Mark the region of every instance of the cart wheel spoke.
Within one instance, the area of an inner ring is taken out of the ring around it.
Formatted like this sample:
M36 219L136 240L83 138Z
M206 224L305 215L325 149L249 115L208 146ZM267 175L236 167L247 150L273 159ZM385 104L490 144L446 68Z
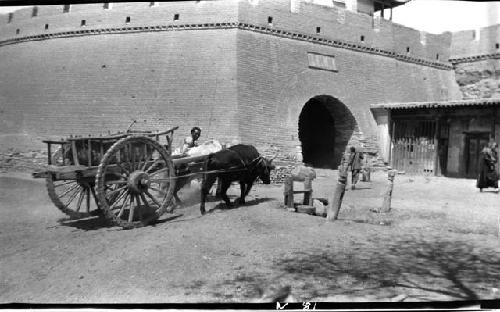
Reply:
M77 188L76 188L74 193L69 196L69 198L64 205L67 206L69 206L73 201L76 197L77 196L80 194L81 196L81 191Z
M91 196L91 194L90 187L86 189L86 212L89 213L90 213Z
M156 159L158 160L154 160L151 164L148 169L144 171L147 173L152 173L152 171L160 167L162 162L161 161L161 160Z
M125 180L115 180L111 181L106 181L106 184L109 185L115 184L118 185L122 185L127 184L127 181Z
M166 192L163 191L157 188L150 186L150 189L155 191L159 193L159 194L163 196L166 195Z
M85 196L85 193L87 192L80 191L79 193L78 204L77 202L77 207L76 211L79 212L81 207L81 205Z
M141 207L141 203L139 195L136 195L137 209L138 214L140 222L141 221L143 220L143 210L146 209L147 205L148 204L144 202L144 207Z
M135 210L134 201L134 197L132 196L130 201L129 210L128 222L131 223L133 222L134 210Z
M90 190L94 199L95 204L98 208L98 202L97 197L95 192L95 188L94 187L90 187Z
M128 193L127 193L122 203L119 211L117 215L117 218L120 219L122 217L128 202L130 194Z
M71 188L69 188L61 194L59 196L60 198L64 197L69 193L79 188L79 186L76 182L72 182L74 183L69 187Z
M144 194L139 195L141 196L141 198L145 205L147 210L149 211L152 208L149 205L148 201L147 200L147 199Z
M110 209L112 210L120 201L128 192L128 191L124 189L119 192L121 193L116 193L114 194L118 194L113 200L110 205Z
M88 217L94 215L98 207L97 203L90 203L88 198L86 202L86 208L82 209L83 200L92 192L93 194L94 184L93 180L55 180L53 176L46 177L46 184L49 196L52 201L58 209L73 219L78 219Z
M53 186L56 188L66 186L72 184L73 184L76 182L72 180L68 181L67 181L59 183Z
M119 140L110 147L102 159L98 169L95 182L98 201L106 216L115 223L125 228L143 226L152 222L165 212L172 199L175 185L173 163L167 151L157 142L147 137L131 136ZM116 166L116 159L120 159L120 165Z
M145 192L146 195L159 207L161 207L161 203L150 193L149 192Z

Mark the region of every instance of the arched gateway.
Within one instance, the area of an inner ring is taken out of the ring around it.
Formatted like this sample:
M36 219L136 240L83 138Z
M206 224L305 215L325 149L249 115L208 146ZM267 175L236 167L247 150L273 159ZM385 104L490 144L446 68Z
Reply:
M323 168L336 169L340 163L342 155L356 127L356 120L348 108L338 99L328 95L319 95L312 98L306 102L299 116L299 138L301 142L303 162L318 168Z

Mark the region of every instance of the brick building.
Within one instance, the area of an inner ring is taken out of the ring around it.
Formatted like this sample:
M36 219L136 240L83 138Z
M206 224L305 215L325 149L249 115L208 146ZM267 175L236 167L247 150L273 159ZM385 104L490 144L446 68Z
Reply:
M177 124L185 135L194 124L203 128L203 138L216 138L223 142L237 141L254 144L265 153L277 151L285 158L300 157L316 166L336 167L347 145L357 145L389 162L390 154L386 138L390 136L387 115L374 116L371 105L380 103L435 102L459 100L463 98L450 60L453 46L452 33L434 35L412 29L372 15L377 9L402 4L396 1L346 0L327 5L318 1L292 0L202 1L98 4L36 7L0 16L0 134L23 133L42 138L58 138L72 134L95 134L124 130L133 118L142 121L152 129L163 129Z
M453 66L456 73L456 79L463 100L455 101L437 101L386 103L372 104L372 112L386 135L381 141L388 154L390 163L396 168L418 174L429 174L456 177L476 178L478 173L478 160L481 149L492 138L498 142L500 135L500 79L500 24L475 30L453 33L452 37L450 62Z

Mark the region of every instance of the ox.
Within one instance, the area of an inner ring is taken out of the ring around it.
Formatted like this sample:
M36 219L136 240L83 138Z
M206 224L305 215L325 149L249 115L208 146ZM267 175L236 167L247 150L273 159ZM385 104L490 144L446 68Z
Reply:
M205 203L207 194L218 177L220 185L220 196L225 202L228 207L232 206L230 201L226 193L228 189L233 181L239 181L241 190L241 195L239 199L240 204L245 204L245 196L248 195L255 180L259 177L264 184L270 184L270 170L274 169L272 161L260 156L255 147L248 145L238 144L210 155L205 162L204 167L205 172L202 184L200 210L202 214L205 214Z

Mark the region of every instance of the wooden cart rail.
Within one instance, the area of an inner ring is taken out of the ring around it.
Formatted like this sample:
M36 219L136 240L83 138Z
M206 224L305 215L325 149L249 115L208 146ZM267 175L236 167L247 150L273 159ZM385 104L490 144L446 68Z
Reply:
M178 129L178 126L177 126L161 132L129 130L125 133L121 133L102 136L76 137L71 137L64 140L43 140L47 145L48 157L47 162L50 166L54 164L54 157L52 149L52 145L59 145L60 147L61 153L66 154L66 152L71 151L70 154L72 162L71 164L64 164L64 156L60 165L75 165L77 166L86 164L89 167L100 162L106 151L112 144L121 139L133 136L141 136L151 138L155 138L158 142L161 135L166 135L167 141L168 152L171 153L171 144L174 131ZM82 159L87 161L81 162Z
M93 137L72 137L65 140L44 140L48 147L48 166L46 170L32 173L33 178L45 178L49 196L57 208L73 219L77 219L98 215L102 215L115 224L127 228L146 225L157 219L165 212L173 211L172 199L178 187L203 174L205 160L208 155L186 157L179 155L172 155L171 151L173 134L177 127L163 131L130 131L113 135ZM166 135L167 145L161 145L158 138L162 135ZM61 145L54 154L51 150L51 145Z

